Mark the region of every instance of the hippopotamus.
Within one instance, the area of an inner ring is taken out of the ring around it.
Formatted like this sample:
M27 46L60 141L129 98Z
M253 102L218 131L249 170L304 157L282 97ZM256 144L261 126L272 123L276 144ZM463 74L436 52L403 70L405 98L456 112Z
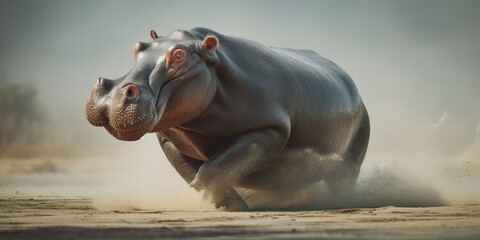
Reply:
M228 210L248 210L249 207L237 189L251 189L255 191L296 191L324 180L331 189L331 193L353 191L368 147L370 128L369 119L365 106L351 77L337 65L313 51L271 47L247 39L222 34L206 28L195 28L190 30L177 30L161 38L151 29L151 42L139 42L134 45L134 67L125 75L115 80L100 77L96 81L86 106L86 117L92 125L103 127L118 140L134 141L149 133L156 133L161 147L172 166L191 187L210 196L216 207Z

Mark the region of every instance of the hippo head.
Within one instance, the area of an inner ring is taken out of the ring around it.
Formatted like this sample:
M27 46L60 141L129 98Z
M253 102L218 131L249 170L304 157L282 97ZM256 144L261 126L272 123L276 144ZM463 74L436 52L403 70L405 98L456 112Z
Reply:
M100 77L96 80L89 100L86 105L86 117L93 126L101 126L118 139L128 141L134 141L139 139L148 132L157 132L192 121L197 117L207 108L214 97L217 85L212 76L212 67L215 57L214 51L218 45L218 39L212 35L208 35L204 38L196 36L186 31L178 30L165 37L159 37L152 29L151 34L153 41L148 43L140 42L134 45L134 53L135 65L126 75L116 80L112 80Z

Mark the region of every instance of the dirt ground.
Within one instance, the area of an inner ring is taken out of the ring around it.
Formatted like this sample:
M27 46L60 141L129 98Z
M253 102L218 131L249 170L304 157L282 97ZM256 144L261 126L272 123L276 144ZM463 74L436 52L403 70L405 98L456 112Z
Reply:
M419 208L382 207L378 208L361 208L315 211L277 211L243 212L201 211L144 211L140 210L118 211L100 211L93 207L92 200L86 198L39 197L23 198L11 197L0 199L0 239L171 239L184 238L207 239L374 239L480 239L480 205L451 206Z
M267 211L227 212L216 210L186 185L179 176L169 168L154 165L149 162L138 170L131 167L126 171L115 170L116 175L92 172L89 166L99 167L86 161L68 162L13 161L0 163L0 239L184 239L384 239L480 239L480 204L454 204L428 200L437 199L437 195L429 193L427 188L399 188L386 178L379 178L373 182L365 181L366 185L386 184L386 188L380 188L380 193L386 190L399 191L406 197L401 201L393 201L403 196L399 194L393 194L387 199L378 199L382 207L367 208L363 207L319 210L311 211ZM372 188L363 188L364 192L373 196L367 200L372 201L385 195L375 193ZM420 207L394 207L396 202ZM116 165L128 165L123 162ZM137 161L135 166L142 164ZM112 165L106 165L110 170ZM90 161L97 162L97 158Z

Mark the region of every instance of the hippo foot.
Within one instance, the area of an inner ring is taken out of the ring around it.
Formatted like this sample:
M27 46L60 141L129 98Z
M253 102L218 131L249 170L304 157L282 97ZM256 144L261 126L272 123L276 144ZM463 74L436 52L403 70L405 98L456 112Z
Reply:
M233 188L231 188L223 193L222 196L214 196L213 200L216 208L221 208L221 207L225 208L226 211L247 211L248 207L244 200L243 200Z
M216 184L207 184L200 180L199 180L198 176L190 183L190 187L194 188L195 190L200 191L204 190L205 196L210 196L216 208L224 208L228 211L244 211L248 210L248 206L242 198L238 194L235 189L229 186L220 185Z

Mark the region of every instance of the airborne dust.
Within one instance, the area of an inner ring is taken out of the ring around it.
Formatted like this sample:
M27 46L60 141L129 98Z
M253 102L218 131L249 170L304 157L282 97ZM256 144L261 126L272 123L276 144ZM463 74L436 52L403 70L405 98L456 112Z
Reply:
M305 209L351 208L362 207L401 206L415 207L480 203L480 192L476 186L480 179L480 123L475 130L476 138L464 152L454 155L446 156L432 143L437 131L442 128L444 124L448 124L448 115L444 114L438 121L428 126L422 136L413 141L419 141L422 146L417 152L408 152L394 156L377 156L373 153L368 153L363 165L357 185L357 190L355 194L340 195L332 193L322 181L297 192L271 193L259 192L243 189L237 189L251 208L259 210L264 209L287 209L296 210ZM173 169L163 155L153 136L149 136L128 149L140 148L129 156L119 157L121 167L117 166L116 173L110 173L109 177L103 179L103 186L92 194L96 206L102 209L148 209L171 210L214 210L208 199L203 199L202 195L189 188ZM111 158L108 162L117 161Z

